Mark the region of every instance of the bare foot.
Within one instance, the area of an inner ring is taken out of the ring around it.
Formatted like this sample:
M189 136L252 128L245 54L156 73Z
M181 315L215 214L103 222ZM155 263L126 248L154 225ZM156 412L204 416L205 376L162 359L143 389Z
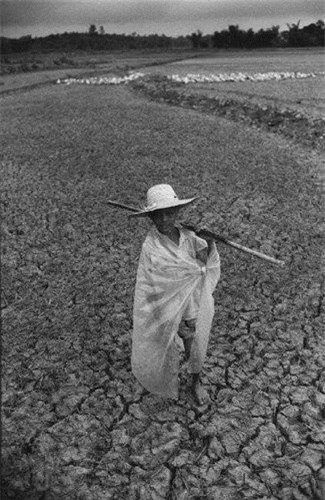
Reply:
M204 405L208 403L210 399L208 393L200 383L201 382L197 382L192 385L192 393L195 399L196 403L200 406Z
M149 390L148 392L139 382L136 382L136 384L134 396L134 401L138 401L140 399L144 396L148 394L149 394Z

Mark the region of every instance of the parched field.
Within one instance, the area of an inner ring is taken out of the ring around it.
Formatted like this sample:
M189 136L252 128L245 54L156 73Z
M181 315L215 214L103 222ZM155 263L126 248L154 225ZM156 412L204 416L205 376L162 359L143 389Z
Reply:
M55 85L2 96L1 198L3 219L2 232L2 420L3 498L22 500L56 500L60 498L87 500L187 500L210 499L321 500L325 492L324 467L325 358L322 259L323 236L322 183L322 160L319 153L282 137L200 111L153 101L127 86ZM181 370L181 399L175 403L140 393L130 370L133 293L139 252L149 224L146 220L129 220L126 213L108 206L105 200L114 198L131 205L142 205L148 187L159 182L170 182L181 197L199 195L199 201L183 213L182 220L205 224L229 238L285 261L283 269L219 245L223 273L215 294L216 311L202 380L212 400L208 407L198 408L190 396L186 370Z
M53 83L59 78L65 78L107 73L117 75L123 75L127 72L142 67L161 65L186 58L197 57L197 53L190 50L182 51L167 52L145 51L134 50L132 51L110 51L86 53L60 53L52 52L41 54L30 53L24 54L18 54L2 57L8 62L2 61L1 67L0 84L0 95L6 93ZM29 71L21 72L21 67L29 67ZM38 67L37 71L32 70L34 66Z
M185 59L181 61L173 62L160 69L165 73L169 72L176 73L182 72L183 74L190 73L210 74L216 72L224 73L239 72L247 72L251 73L275 71L302 71L306 72L317 71L324 71L324 50L321 48L309 48L305 49L283 49L242 51L217 51L214 57L205 57L201 54L197 59Z
M202 83L198 82L186 85L185 94L197 94L210 97L234 99L242 103L257 104L263 106L267 105L277 107L281 109L286 108L302 111L312 116L325 117L325 104L324 75L319 74L325 71L324 58L324 53L322 49L312 48L314 49L301 49L262 51L233 51L230 58L226 51L220 52L214 57L200 57L169 63L160 68L158 73L166 75L177 75L184 77L189 74L207 76L211 75L247 73L253 75L257 73L266 74L272 72L291 72L314 73L317 77L306 79L291 79L276 81L240 82ZM140 70L148 74L157 72L157 69L148 67Z
M186 87L185 92L187 94L197 93L210 98L217 97L222 97L235 100L242 103L257 104L261 106L269 106L300 111L309 115L323 117L325 116L325 107L324 76L317 76L319 77L302 80L284 80L276 82L272 81L258 82L242 82L239 86L236 82L231 82L215 84L201 84L197 83L190 84Z

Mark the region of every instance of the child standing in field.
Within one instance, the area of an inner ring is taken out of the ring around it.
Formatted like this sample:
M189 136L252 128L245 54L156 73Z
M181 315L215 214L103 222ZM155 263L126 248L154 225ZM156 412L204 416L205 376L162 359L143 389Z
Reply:
M214 303L212 295L220 276L220 264L214 241L209 243L192 232L181 227L176 221L180 208L194 201L195 198L180 200L170 185L160 184L149 189L147 193L147 207L134 216L148 216L154 223L144 242L139 262L135 292L132 349L132 370L139 382L150 392L166 397L178 398L179 351L176 340L180 337L183 342L189 371L192 377L191 384L192 392L198 404L205 404L209 397L200 383L200 374L206 354L210 330L214 313Z

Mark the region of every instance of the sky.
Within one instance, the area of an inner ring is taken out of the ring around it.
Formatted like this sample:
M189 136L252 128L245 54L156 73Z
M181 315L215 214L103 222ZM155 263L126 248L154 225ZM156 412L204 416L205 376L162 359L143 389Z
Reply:
M0 0L1 35L14 38L26 35L41 36L68 31L86 32L91 24L104 27L106 33L129 33L148 34L155 33L170 36L187 35L199 29L205 34L211 34L226 28L233 23L244 29L252 28L256 31L261 28L268 28L278 24L281 31L287 28L286 24L297 23L300 19L300 27L325 18L324 0Z

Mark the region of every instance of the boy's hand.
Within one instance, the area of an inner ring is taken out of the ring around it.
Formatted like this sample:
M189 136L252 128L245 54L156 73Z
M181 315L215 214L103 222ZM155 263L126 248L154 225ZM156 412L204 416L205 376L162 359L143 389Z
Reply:
M208 254L209 256L212 250L213 246L213 244L214 240L210 238L205 238L206 242L207 240L208 248Z
M201 261L205 264L207 263L208 255L209 255L209 251L208 246L207 248L203 248L202 250L196 252L196 259Z
M207 242L208 247L201 250L196 253L196 258L200 260L205 264L206 264L209 255L210 255L212 248L213 243L213 239L209 238L209 236L205 233L210 231L209 230L205 225L204 225L202 225L197 228L196 233L196 234Z

